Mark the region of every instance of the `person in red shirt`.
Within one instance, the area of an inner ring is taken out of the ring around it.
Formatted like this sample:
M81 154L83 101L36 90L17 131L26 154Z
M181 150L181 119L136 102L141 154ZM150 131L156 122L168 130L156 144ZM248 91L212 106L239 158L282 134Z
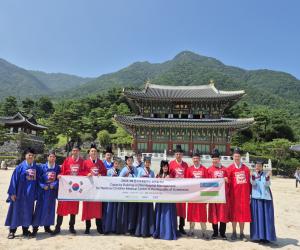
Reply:
M72 234L76 234L76 230L74 228L76 215L78 214L79 206L79 202L77 201L58 201L57 214L57 223L55 229L52 234L53 235L60 233L60 229L63 221L63 216L71 215L70 216L69 226L69 230ZM57 176L58 180L63 175L75 175L73 176L81 175L83 171L83 160L80 156L80 146L78 145L74 145L72 149L71 156L66 158L61 167L61 170L60 175Z
M175 159L171 161L170 161L169 165L170 171L170 177L173 178L185 178L187 167L188 169L188 164L182 160L183 156L183 151L181 147L181 145L176 145L175 155ZM181 234L186 234L185 230L184 230L186 214L186 203L177 203L176 206L177 212L177 216L179 216L180 217L179 230Z
M246 165L241 162L241 152L239 148L234 149L233 157L234 163L227 167L228 174L228 178L230 187L229 197L230 203L230 219L232 223L233 231L231 238L233 240L237 240L237 235L236 230L237 222L239 222L240 232L240 239L244 241L248 241L247 240L244 234L244 226L245 222L251 222L250 201L251 184L250 181L250 170Z
M103 233L102 226L102 202L89 202L85 201L84 203L83 201L82 217L82 221L85 221L86 225L85 235L90 233L91 223L91 219L95 218L96 220L97 231L100 235L101 234ZM91 177L94 176L106 176L107 172L106 168L103 163L99 158L98 160L98 151L95 144L92 144L90 149L89 152L89 157L88 159L84 161L83 167L84 175Z
M190 230L188 234L190 236L194 236L195 221L196 222L200 222L202 234L203 239L208 239L207 233L206 233L207 211L207 204L205 203L188 203L188 208L187 219L190 223ZM192 156L193 165L188 168L186 174L186 178L207 178L207 171L206 167L200 164L200 154L198 150L194 150Z
M220 236L224 239L222 240L227 240L226 233L225 235L226 229L226 223L229 222L229 211L228 182L228 178L227 171L225 167L221 165L220 160L220 154L218 150L214 149L211 156L212 160L212 165L208 170L208 178L224 178L225 184L225 191L226 203L222 204L223 203L217 204L219 203L211 203L209 204L208 215L208 220L211 224L212 222L213 232L212 239L216 239L220 232ZM217 224L220 223L220 226Z

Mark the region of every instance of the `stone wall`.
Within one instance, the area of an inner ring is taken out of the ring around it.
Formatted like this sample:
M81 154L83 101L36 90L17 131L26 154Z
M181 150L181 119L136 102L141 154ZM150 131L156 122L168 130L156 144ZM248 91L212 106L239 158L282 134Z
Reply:
M9 140L5 141L2 145L0 145L0 163L2 162L1 161L5 161L6 165L9 167L13 167L15 166L23 160L23 152L26 148L30 147L34 149L35 150L37 154L43 154L44 152L44 143L40 138L36 138L32 136L28 136L25 134L16 134L18 135L14 135L10 136Z

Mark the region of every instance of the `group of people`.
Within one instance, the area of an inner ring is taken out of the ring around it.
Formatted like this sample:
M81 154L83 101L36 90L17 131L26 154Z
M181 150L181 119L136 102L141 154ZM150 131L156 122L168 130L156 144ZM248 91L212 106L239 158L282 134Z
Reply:
M272 194L270 188L270 174L263 172L262 162L257 162L254 173L250 173L249 168L241 162L241 153L238 148L234 150L232 164L226 168L221 165L219 152L216 148L212 153L212 166L208 168L201 165L201 157L198 150L193 151L191 167L183 159L183 151L179 145L176 146L175 159L170 161L161 161L160 170L156 177L151 167L151 157L142 158L142 154L138 152L134 163L133 156L125 156L125 166L121 158L114 157L110 147L105 150L105 160L99 160L96 145L92 143L86 161L80 157L80 149L79 145L74 145L70 156L65 159L61 167L56 162L56 155L54 151L49 151L47 163L40 165L36 164L34 151L30 148L25 151L25 160L16 167L12 175L8 193L9 208L5 224L9 229L8 239L14 239L17 227L22 227L24 237L35 237L40 227L44 227L45 232L55 236L60 233L64 216L70 216L69 225L69 233L76 234L75 226L76 216L79 211L79 201L58 201L56 213L57 217L55 224L55 212L59 181L62 175L85 176L103 176L137 178L225 178L225 187L226 203L213 204L197 203L158 203L110 202L95 202L83 201L81 220L86 222L85 234L90 234L91 220L94 218L98 234L116 234L133 235L139 237L151 237L168 240L175 240L182 235L196 237L195 228L195 223L200 223L201 235L204 239L216 239L220 237L226 241L226 224L231 221L233 230L231 236L231 240L237 240L237 222L240 230L239 238L245 241L244 228L245 223L250 223L250 239L254 241L270 242L276 240ZM207 229L207 222L212 224L213 234L208 236ZM190 225L190 230L186 234L185 223L186 219ZM32 231L28 230L32 225ZM179 226L177 218L179 216ZM54 224L55 228L51 229Z

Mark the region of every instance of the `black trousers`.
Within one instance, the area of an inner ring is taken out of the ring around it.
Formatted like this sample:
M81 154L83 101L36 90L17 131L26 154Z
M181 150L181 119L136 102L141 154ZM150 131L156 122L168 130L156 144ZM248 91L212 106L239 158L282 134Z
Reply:
M96 223L97 229L101 229L102 227L102 220L100 219L95 219ZM85 221L86 225L86 229L90 229L91 227L91 220L87 220Z
M28 233L29 229L29 227L22 227L23 234L26 233L24 234ZM11 232L9 233L16 233L17 229L18 228L16 228L8 230Z
M185 225L185 218L181 217L180 218L179 225L179 229L183 229Z
M217 236L220 232L221 237L222 236L224 236L226 231L226 223L220 222L220 226L217 225L219 224L212 224L213 229L214 233L213 234Z
M59 216L58 214L57 219L56 227L59 228L60 228L63 222L63 216ZM76 215L70 215L70 219L69 224L70 227L74 227L75 223Z
M296 189L298 186L298 181L300 184L300 181L296 179Z
M39 227L37 226L38 227L33 227L33 232L38 232ZM44 229L45 231L50 229L50 226L44 226Z

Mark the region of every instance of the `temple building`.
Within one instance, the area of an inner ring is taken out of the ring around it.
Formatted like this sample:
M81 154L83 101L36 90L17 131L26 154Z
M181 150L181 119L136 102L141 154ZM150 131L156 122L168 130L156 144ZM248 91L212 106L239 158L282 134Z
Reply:
M198 149L202 154L207 154L217 147L222 154L230 155L231 151L230 144L232 135L235 131L244 129L248 127L254 122L253 118L242 119L224 118L225 111L241 99L245 94L244 90L238 91L223 91L216 89L213 82L207 85L191 86L173 86L155 85L147 82L143 90L124 90L124 94L136 115L134 116L126 116L116 115L115 120L123 126L133 137L132 149L135 151L139 150L146 153L155 152L160 153L166 150L168 154L172 154L177 144L180 144L186 155L190 155L194 149Z
M47 129L47 127L38 124L36 120L35 120L33 116L27 116L19 112L13 116L5 117L0 117L0 124L2 124L7 128L9 133L11 134L18 133L22 132L26 134L38 135L42 131Z
M40 136L44 133L42 132L48 128L37 123L33 116L27 116L19 112L13 116L5 117L0 117L0 125L5 126L7 140L4 143L4 145L0 145L0 154L4 155L8 153L14 155L21 153L25 148L30 147L34 148L37 153L43 153L44 149L44 140L42 136Z

